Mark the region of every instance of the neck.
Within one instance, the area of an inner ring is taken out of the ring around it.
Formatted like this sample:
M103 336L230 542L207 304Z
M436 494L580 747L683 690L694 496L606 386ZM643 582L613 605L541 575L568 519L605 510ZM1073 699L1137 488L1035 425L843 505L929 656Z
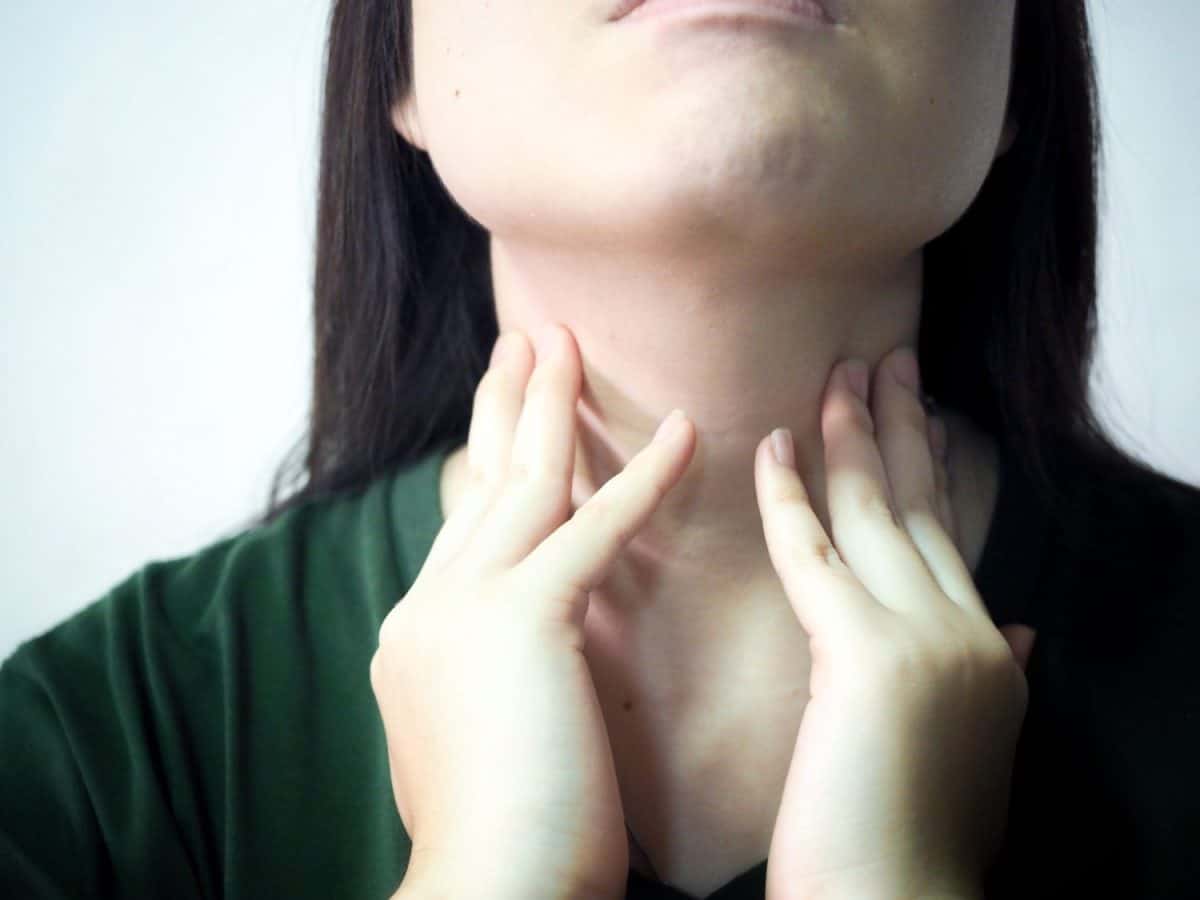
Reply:
M733 259L712 255L684 260L609 254L583 255L492 238L491 259L497 318L501 331L516 327L532 335L546 322L559 322L571 329L582 355L583 385L579 407L573 501L576 509L647 444L660 421L674 406L685 410L697 431L696 451L686 471L628 547L628 561L676 584L735 579L770 569L754 487L753 450L762 437L778 426L790 428L795 440L797 466L819 518L831 535L825 495L824 460L819 414L830 371L838 361L856 355L873 367L899 344L917 345L922 285L922 252L820 271L768 267L744 252Z

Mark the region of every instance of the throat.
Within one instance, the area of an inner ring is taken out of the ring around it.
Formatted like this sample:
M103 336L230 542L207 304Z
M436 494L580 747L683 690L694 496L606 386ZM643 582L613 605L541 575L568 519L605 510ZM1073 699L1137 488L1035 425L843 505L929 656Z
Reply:
M762 597L743 623L729 617L726 626L707 635L700 629L675 628L673 638L665 624L643 620L640 627L602 622L595 603L589 609L585 650L607 727L630 838L630 866L650 880L669 884L693 896L707 896L767 856L775 815L808 696L808 639L783 597ZM690 645L679 634L703 635Z
M637 580L619 565L599 590L593 591L585 625L585 650L610 737L630 841L630 866L648 879L673 886L694 897L708 896L767 857L775 818L809 694L810 658L808 633L801 627L774 571L715 587L712 581ZM951 491L957 525L956 545L972 572L977 568L994 513L999 485L996 447L960 422L952 423Z

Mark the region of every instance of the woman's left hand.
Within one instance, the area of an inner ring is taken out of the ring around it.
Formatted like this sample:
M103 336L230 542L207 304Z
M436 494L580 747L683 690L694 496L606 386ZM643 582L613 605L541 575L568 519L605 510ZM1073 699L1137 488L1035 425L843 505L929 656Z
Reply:
M821 413L832 542L812 507L800 476L771 457L769 436L756 448L756 492L771 561L811 646L810 690L768 852L767 896L771 898L954 898L982 896L983 876L1003 842L1014 756L1029 697L1024 667L1035 632L1023 625L996 629L956 547L944 462L930 447L930 427L920 398L914 354L901 347L880 362L872 388L870 407L853 393L846 361L833 368ZM907 363L916 391L895 378ZM867 388L868 367L859 360L860 384Z

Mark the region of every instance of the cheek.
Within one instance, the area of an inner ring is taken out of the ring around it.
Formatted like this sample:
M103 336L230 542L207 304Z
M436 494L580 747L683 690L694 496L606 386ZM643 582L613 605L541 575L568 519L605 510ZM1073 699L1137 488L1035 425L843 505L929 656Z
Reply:
M936 74L941 90L944 123L943 127L959 165L948 167L947 177L969 189L978 189L994 161L1004 123L1010 77L1014 9L1012 2L961 4L956 19L958 40L947 38L948 52L939 58L942 71Z
M458 2L430 0L414 34L413 55L416 95L423 136L434 168L454 200L482 224L490 227L510 201L502 203L513 185L528 183L561 136L560 123L568 121L569 112L558 109L562 73L572 68L559 60L564 43L563 24L544 9L544 4L517 0L462 0Z
M873 57L878 63L869 89L880 118L868 128L876 133L861 145L877 157L865 162L861 170L874 173L879 194L908 203L924 241L940 235L962 215L977 196L993 164L1003 125L1008 88L1014 8L1012 2L964 3L957 0L911 1L902 11L899 0L885 5L888 15L875 23Z

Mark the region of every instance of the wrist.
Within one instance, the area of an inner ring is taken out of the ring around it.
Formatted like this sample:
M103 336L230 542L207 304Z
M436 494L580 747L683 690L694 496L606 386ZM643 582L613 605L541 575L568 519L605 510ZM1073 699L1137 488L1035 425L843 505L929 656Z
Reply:
M453 857L442 854L421 853L414 849L401 884L389 900L618 900L625 894L625 883L611 889L592 888L574 883L565 873L558 872L552 862L534 869L516 864L512 859L491 864L476 854L457 854Z
M986 900L983 890L975 887L951 890L938 889L910 891L894 885L872 887L856 886L827 887L814 891L766 891L765 900Z
M765 900L986 900L981 879L968 876L939 876L935 878L905 875L882 876L876 873L869 877L830 878L819 882L774 886L768 876Z

